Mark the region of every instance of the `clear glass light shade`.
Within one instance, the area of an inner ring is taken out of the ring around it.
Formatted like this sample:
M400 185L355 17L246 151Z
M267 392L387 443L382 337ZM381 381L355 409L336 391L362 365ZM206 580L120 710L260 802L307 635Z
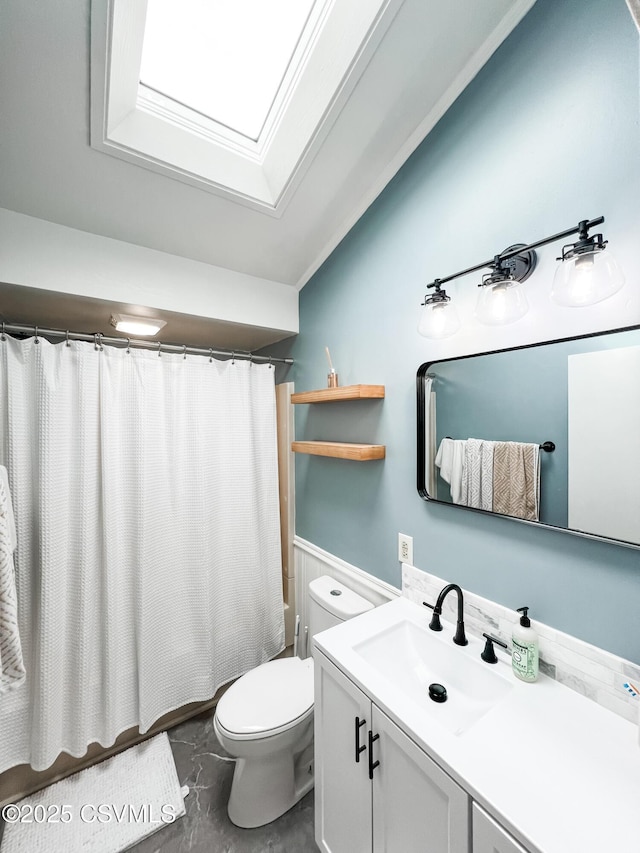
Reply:
M455 334L460 328L461 323L455 308L450 301L426 303L422 309L418 329L419 334L425 337L435 339L441 339L449 337Z
M475 315L480 322L486 325L505 325L515 322L527 313L529 306L523 289L519 282L511 280L481 286L475 311Z
M580 307L592 305L602 301L619 291L624 286L624 274L609 250L597 249L595 251L580 253L561 262L555 273L551 294L553 301L560 305L571 307Z

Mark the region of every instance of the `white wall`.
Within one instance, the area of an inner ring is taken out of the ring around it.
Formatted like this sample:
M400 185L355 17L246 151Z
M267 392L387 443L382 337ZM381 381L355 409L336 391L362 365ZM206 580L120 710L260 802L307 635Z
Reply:
M640 347L629 347L571 355L568 359L568 446L569 450L568 509L569 527L640 544L640 419Z
M38 288L57 292L122 302L232 322L298 333L298 292L294 287L74 229L0 208L0 282Z

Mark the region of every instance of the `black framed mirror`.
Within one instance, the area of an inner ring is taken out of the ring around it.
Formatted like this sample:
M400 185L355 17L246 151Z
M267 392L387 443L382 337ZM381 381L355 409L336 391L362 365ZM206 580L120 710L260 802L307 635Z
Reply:
M640 548L640 326L423 363L417 371L417 489L425 500L474 511L489 513Z

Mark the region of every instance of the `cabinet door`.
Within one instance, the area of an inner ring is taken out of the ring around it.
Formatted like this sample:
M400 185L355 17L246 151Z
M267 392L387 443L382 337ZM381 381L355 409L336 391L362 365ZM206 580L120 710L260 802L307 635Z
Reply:
M314 726L315 748L315 834L318 847L326 853L371 853L371 784L368 777L367 749L363 750L356 761L356 748L358 743L365 746L371 725L371 702L355 685L320 653L316 651L314 655L315 663L315 719ZM356 736L357 722L362 723Z
M473 827L473 853L527 853L526 849L520 845L517 841L477 804L473 803L472 815Z
M373 853L469 853L469 798L462 788L431 760L420 748L374 705L373 710L373 732L380 735L373 745L374 753L373 759L380 762L373 774Z

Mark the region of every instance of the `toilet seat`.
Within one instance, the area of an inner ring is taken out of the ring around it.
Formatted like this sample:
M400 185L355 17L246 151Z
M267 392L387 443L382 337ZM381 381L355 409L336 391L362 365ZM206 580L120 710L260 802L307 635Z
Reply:
M261 665L247 673L232 685L221 698L216 709L216 722L227 736L236 740L253 740L276 735L291 728L312 715L314 695L313 672L313 662L311 658L303 660L295 657L271 661Z

